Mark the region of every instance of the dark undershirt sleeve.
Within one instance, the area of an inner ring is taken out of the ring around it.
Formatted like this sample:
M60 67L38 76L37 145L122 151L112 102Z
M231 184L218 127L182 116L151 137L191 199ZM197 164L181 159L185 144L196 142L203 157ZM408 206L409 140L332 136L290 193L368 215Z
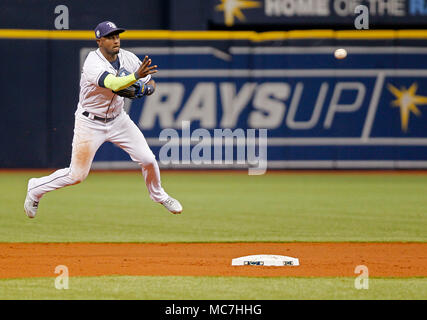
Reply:
M99 78L98 82L98 86L105 88L104 81L106 77L110 74L109 72L105 71Z

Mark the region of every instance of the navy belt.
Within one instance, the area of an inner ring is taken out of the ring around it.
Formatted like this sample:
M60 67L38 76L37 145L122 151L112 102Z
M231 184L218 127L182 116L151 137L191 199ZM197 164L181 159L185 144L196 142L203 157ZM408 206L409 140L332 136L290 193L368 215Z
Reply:
M102 121L105 122L109 122L115 119L115 117L111 118L104 118L93 115L92 115L94 120ZM90 118L90 113L86 111L85 110L82 114L87 117Z

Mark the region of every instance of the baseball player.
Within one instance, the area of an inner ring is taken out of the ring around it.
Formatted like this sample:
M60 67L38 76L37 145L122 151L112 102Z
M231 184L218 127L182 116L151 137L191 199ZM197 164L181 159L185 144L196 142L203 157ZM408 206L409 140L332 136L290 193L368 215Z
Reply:
M115 144L127 152L133 161L137 162L142 169L142 173L151 199L163 205L173 214L180 214L183 209L179 201L169 196L161 186L160 171L154 155L149 147L143 134L123 109L124 103L124 97L135 98L151 95L155 90L156 85L151 75L157 73L157 65L152 66L148 56L141 62L135 54L120 48L120 39L119 34L126 31L108 20L99 24L96 28L95 33L98 49L89 53L84 63L81 75L79 100L75 114L75 123L70 167L56 171L47 177L33 178L28 181L27 193L24 205L24 209L28 217L35 218L40 200L47 192L82 182L88 175L95 153L106 140Z

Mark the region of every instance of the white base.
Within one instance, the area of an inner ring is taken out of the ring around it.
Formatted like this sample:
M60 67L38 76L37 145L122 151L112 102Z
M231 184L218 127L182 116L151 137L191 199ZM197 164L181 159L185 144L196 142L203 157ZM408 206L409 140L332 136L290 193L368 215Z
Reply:
M279 255L251 255L232 259L232 266L243 266L247 265L264 266L299 266L299 259L291 257Z

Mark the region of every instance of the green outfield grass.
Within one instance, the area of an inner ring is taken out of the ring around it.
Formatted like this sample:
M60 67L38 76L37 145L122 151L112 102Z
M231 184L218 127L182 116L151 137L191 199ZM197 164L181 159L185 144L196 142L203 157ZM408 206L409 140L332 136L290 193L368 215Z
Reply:
M402 300L407 299L414 300L427 298L427 278L369 278L369 289L355 289L355 278L283 278L217 277L153 277L105 276L103 277L70 277L68 290L57 290L54 285L54 278L36 278L28 279L0 280L0 299L48 299L52 300L67 299L116 299L173 300L285 300L338 299Z
M261 176L250 176L243 174L193 172L189 173L163 172L162 179L166 191L181 201L184 207L184 214L175 216L149 198L140 172L118 173L92 173L84 183L47 194L41 201L36 219L28 219L22 211L28 178L45 175L47 172L0 172L0 242L194 242L265 241L366 241L410 241L427 242L427 175L404 174L400 175L354 174L269 174ZM102 277L70 277L70 290L58 290L54 288L54 278L0 279L0 299L209 299L249 299L427 299L427 278L371 278L369 290L357 290L354 286L354 278L295 278L289 277L267 278L229 277L149 277L106 276Z
M215 173L172 173L163 171L162 181L166 191L181 201L184 207L184 214L175 216L169 213L162 206L151 201L140 173L91 173L84 183L49 193L41 200L37 217L31 220L22 212L28 178L44 176L47 172L0 172L0 242L203 242L248 241L427 241L427 175L320 174L289 175L285 174L269 174L261 176L249 176L245 174Z

